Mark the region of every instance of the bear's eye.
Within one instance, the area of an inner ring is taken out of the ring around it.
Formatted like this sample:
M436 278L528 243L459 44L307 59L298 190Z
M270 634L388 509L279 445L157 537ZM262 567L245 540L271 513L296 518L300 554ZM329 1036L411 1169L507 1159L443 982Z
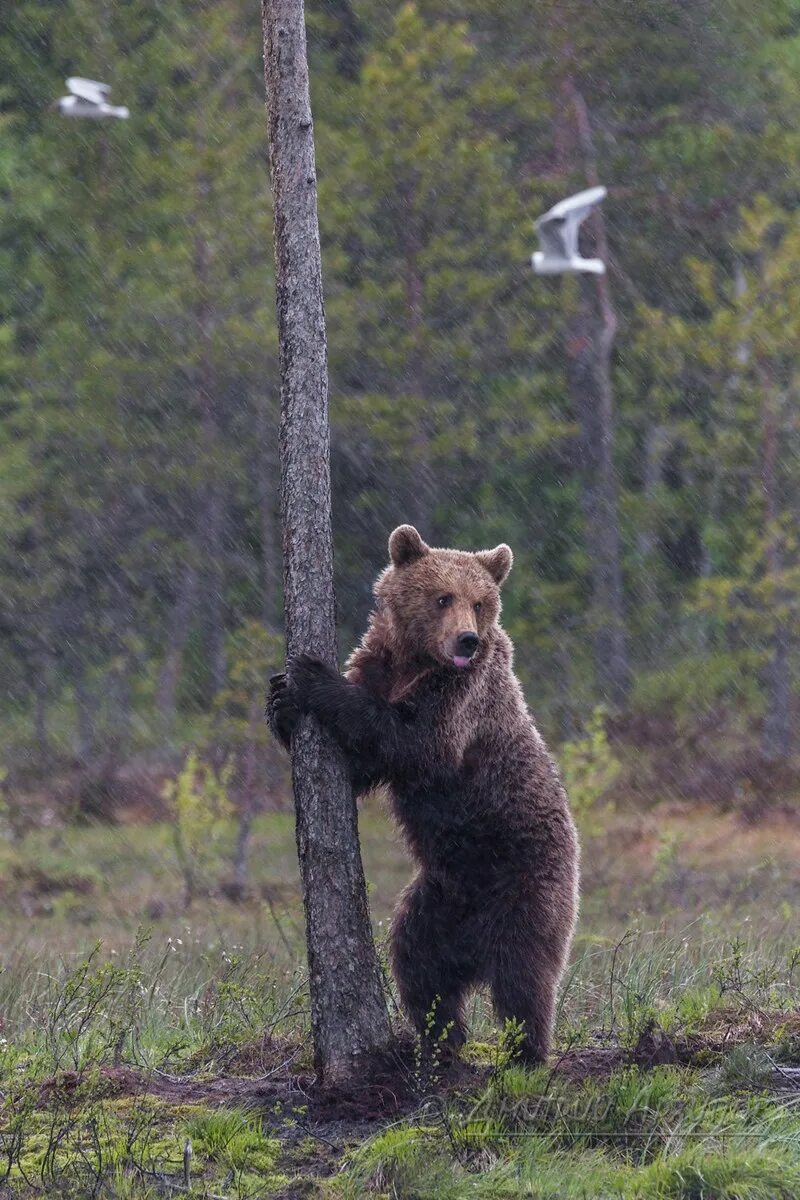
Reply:
M479 601L474 603L474 611L479 614L482 608L483 607L482 602Z
M439 607L443 609L447 608L451 605L453 598L452 594L447 594L439 597L437 602Z

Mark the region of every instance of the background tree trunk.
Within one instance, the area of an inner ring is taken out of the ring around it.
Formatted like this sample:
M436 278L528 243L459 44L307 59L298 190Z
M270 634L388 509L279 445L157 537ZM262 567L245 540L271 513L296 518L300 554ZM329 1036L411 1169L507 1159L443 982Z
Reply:
M281 493L284 539L284 579L287 655L311 651L331 664L337 663L331 522L327 357L322 289L314 149L302 0L262 0L269 148L274 208L277 306L281 377ZM357 828L356 808L344 762L336 747L310 717L304 720L292 740L292 761L298 849L306 918L312 1029L316 1068L327 1084L353 1075L365 1055L389 1045L390 1031L379 966L371 933Z
M184 565L174 604L168 622L165 653L156 691L156 705L166 731L170 734L173 732L176 713L177 693L182 671L184 653L189 634L197 593L197 571L193 561ZM190 551L194 556L194 546Z
M582 495L587 551L590 558L593 600L592 622L598 683L607 701L615 707L623 707L631 687L622 575L617 478L614 460L614 401L611 368L612 353L617 330L617 316L612 302L607 273L599 276L580 275L580 305L568 341L568 380L580 427L580 455L582 470ZM596 187L600 183L587 104L572 77L568 75L562 86L563 96L573 106L579 150L588 186ZM602 210L596 209L592 216L597 256L608 264L608 247Z
M205 641L208 658L208 676L209 697L212 701L223 688L226 680L225 613L223 546L225 515L225 500L222 477L220 416L212 348L214 317L211 298L211 248L208 239L201 230L195 238L194 251L195 281L198 293L196 312L199 341L199 359L196 369L196 396L202 437L204 482L202 504L204 518L199 533L203 571L202 601L203 605ZM211 189L208 179L202 174L198 182L198 223L202 218Z
M779 422L782 398L775 395L763 372L762 377L763 398L762 405L763 441L761 471L761 481L764 499L767 544L765 557L767 573L774 588L773 607L777 614L771 638L770 655L766 672L766 693L767 705L761 735L761 750L764 760L770 764L785 762L791 757L793 739L792 732L791 636L786 614L791 599L781 581L783 570L783 551L779 520L778 474L777 469Z
M579 457L581 472L581 493L587 552L589 558L592 583L591 619L598 687L613 707L622 707L626 701L630 683L623 599L617 491L613 452L613 408L608 361L597 319L593 280L583 276L579 282L581 293L579 308L568 333L567 364L568 384L580 430Z

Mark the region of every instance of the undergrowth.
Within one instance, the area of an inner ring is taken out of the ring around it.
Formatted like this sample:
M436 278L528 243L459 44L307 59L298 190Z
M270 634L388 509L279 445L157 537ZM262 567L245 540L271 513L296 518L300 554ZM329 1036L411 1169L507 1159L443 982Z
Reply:
M704 912L695 905L697 842L691 828L661 818L656 834L592 838L586 847L587 890L571 965L561 989L554 1054L546 1069L525 1071L513 1062L514 1030L500 1036L484 993L475 995L467 1012L471 1034L460 1075L442 1061L415 1056L396 1090L405 1097L393 1112L354 1113L345 1103L314 1110L306 978L303 966L302 913L289 881L295 867L290 824L281 814L261 823L251 899L237 906L209 893L187 907L168 829L70 831L23 840L13 848L16 876L0 889L0 1198L56 1197L143 1200L183 1195L229 1199L374 1196L402 1200L517 1196L630 1200L793 1200L800 1195L800 1087L791 1069L800 1065L798 897L793 863L757 829L734 844L695 817L709 854L728 854L717 876L706 872ZM377 937L408 869L382 818L362 813L362 831ZM36 902L27 918L18 908Z

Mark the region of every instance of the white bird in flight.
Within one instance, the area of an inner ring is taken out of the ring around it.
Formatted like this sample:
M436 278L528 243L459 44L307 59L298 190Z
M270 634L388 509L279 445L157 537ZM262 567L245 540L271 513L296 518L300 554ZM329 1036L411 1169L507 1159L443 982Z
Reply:
M535 222L541 247L532 257L532 267L537 274L583 273L604 274L606 267L601 259L588 259L581 257L578 248L578 238L580 225L589 214L607 195L607 189L601 185L583 191L559 202Z
M126 119L130 116L128 107L111 105L107 102L111 89L109 85L97 81L76 77L70 77L65 81L70 94L59 99L54 106L65 116L80 118L101 119L113 118Z

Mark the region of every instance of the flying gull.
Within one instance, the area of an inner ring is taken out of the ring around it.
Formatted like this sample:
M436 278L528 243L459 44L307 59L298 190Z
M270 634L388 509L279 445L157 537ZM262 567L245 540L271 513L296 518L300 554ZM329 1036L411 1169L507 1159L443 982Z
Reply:
M595 206L607 196L607 189L601 185L583 191L559 202L535 222L535 226L539 236L541 249L532 255L532 267L537 274L583 273L604 274L606 264L600 259L588 259L581 257L578 248L579 227Z
M111 90L109 85L97 81L76 77L70 77L65 81L70 94L59 99L53 106L66 116L79 118L102 119L112 118L125 119L129 117L128 107L118 107L107 103Z

